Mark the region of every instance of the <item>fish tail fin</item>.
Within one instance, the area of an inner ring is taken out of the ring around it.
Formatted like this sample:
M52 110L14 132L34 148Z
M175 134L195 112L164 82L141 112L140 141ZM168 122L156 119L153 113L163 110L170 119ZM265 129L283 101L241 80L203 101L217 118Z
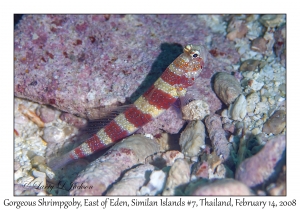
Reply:
M51 160L50 161L48 164L49 167L54 171L59 169L63 167L75 159L71 158L70 153L67 153L65 154L60 157L55 158Z

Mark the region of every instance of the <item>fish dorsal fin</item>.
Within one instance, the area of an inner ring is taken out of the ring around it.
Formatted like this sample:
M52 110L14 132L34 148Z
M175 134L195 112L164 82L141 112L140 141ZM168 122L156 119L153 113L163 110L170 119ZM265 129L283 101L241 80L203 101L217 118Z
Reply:
M96 133L110 122L117 116L121 113L122 113L129 108L133 107L135 105L133 104L128 104L124 105L118 106L100 107L97 107L89 108L93 113L92 118L89 120L88 121L87 125L80 131L83 133L92 135Z

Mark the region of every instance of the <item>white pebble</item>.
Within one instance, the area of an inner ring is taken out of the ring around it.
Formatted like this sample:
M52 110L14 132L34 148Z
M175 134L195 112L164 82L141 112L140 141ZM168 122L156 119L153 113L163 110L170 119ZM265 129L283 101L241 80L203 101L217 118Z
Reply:
M157 170L159 171L153 171L150 176L150 180L147 185L142 187L138 193L140 195L155 195L161 191L162 191L165 182L166 176L166 174L161 170Z
M233 143L234 141L234 135L231 135L228 140L229 142Z
M266 102L261 102L257 103L254 113L256 114L267 113L269 109L268 103Z
M205 101L199 100L194 100L182 107L182 114L183 114L182 118L185 120L201 120L205 118L206 116L210 114L209 106Z
M153 135L149 134L148 135L147 133L143 135L146 137L152 139L154 138Z
M55 177L55 173L48 167L46 169L46 175L51 179L53 179Z
M269 97L268 100L268 102L272 105L276 104L275 103L275 100L273 98Z
M281 84L281 83L277 81L273 84L277 87Z
M37 196L44 196L49 195L44 191L42 191L38 193Z
M257 128L255 128L251 131L253 135L257 135L257 134L261 133L261 129L260 129L256 127Z
M229 118L240 121L246 116L247 112L247 102L245 97L242 93L236 100L233 104L230 104L229 109Z
M164 191L163 191L162 195L174 195L177 187L184 184L188 183L190 180L190 167L188 163L185 159L177 159L172 166L169 172L165 187Z
M21 168L17 170L14 174L14 179L17 180L22 177L27 176L27 172L25 171L23 167L21 167Z
M249 85L249 86L252 90L257 91L261 89L264 85L264 83L256 81L257 80L252 79L250 84Z
M222 117L226 117L227 119L228 115L228 111L229 110L225 109L221 112L221 115Z
M246 78L253 78L253 76L254 72L252 71L246 71L241 74Z
M186 156L191 157L197 157L197 156L200 152L200 147L204 145L205 145L205 127L201 120L197 120L199 121L190 121L185 130L181 133L179 141L179 144L181 148L182 153Z
M46 178L46 174L44 172L36 171L38 170L33 170L32 172L33 176L37 177L37 178L41 177L39 178Z

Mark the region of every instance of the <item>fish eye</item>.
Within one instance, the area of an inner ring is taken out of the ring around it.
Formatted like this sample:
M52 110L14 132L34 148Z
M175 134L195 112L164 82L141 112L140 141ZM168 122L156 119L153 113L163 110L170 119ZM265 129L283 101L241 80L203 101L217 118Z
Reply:
M196 53L194 54L193 55L194 58L198 57L198 54Z

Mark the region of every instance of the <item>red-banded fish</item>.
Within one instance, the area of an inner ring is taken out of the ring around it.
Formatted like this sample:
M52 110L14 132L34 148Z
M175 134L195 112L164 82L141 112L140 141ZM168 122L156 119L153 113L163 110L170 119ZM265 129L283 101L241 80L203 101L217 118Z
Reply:
M95 152L105 148L117 142L130 135L149 122L161 115L166 110L180 97L185 95L188 87L193 85L195 78L197 78L203 69L206 58L206 51L203 46L190 45L185 45L184 52L171 63L157 81L141 96L126 110L115 118L103 128L76 148L49 164L50 168L57 168L64 165L70 161L88 156Z

